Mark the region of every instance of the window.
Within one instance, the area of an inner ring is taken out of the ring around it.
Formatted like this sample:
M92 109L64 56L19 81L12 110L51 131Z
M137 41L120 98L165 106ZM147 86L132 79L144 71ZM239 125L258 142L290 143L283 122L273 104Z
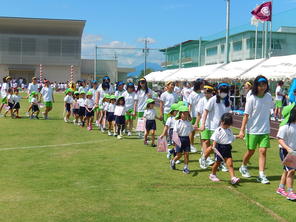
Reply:
M242 49L242 41L236 41L238 42L233 42L233 51L241 51Z
M21 38L12 37L10 38L9 39L9 54L14 55L20 54L21 50Z
M36 40L32 38L23 38L22 41L22 51L23 55L35 55L36 47Z
M208 48L206 50L206 55L208 56L212 56L217 55L217 45L216 47Z
M61 41L58 39L49 39L48 42L48 55L51 56L60 56L61 48Z
M281 40L277 39L273 39L272 42L272 49L278 49L278 50L282 49Z
M221 48L221 54L223 54L225 49L225 45L224 44L220 46Z
M65 56L77 56L78 54L79 41L77 40L62 40L62 55Z

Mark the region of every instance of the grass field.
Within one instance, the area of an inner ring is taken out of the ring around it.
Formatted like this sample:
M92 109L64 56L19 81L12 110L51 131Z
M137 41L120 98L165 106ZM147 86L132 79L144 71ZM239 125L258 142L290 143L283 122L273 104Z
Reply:
M142 141L133 137L126 137L120 141L95 130L89 132L74 125L64 123L62 119L63 107L62 94L56 96L56 101L53 112L49 114L50 120L39 120L0 118L0 159L1 163L0 172L0 221L20 221L24 222L41 221L65 221L69 222L88 221L245 221L296 221L295 203L288 201L275 193L282 170L278 155L277 141L272 141L272 147L268 153L268 158L266 174L271 181L271 185L264 185L256 182L257 170L257 155L252 159L251 172L254 177L250 179L242 179L240 185L235 187L230 186L228 173L217 174L223 181L214 183L208 180L209 170L201 170L197 161L200 155L196 154L190 155L190 166L191 174L185 176L182 172L183 164L176 166L180 170L172 171L164 153L157 153L154 148L144 146ZM238 140L233 144L236 173L240 176L238 171L245 148L243 141ZM27 105L26 100L22 100L22 111L23 116ZM158 134L163 130L159 122L158 127Z

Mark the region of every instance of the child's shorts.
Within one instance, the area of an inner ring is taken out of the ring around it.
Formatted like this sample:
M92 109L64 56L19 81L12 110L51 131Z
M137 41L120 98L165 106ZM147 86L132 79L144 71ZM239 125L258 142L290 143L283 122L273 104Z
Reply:
M283 149L284 148L279 148L279 153L281 161L283 161L287 155L288 154L287 150ZM283 166L283 168L286 172L287 171L295 169L290 167L285 166Z
M85 116L86 112L86 111L85 107L81 107L80 106L79 111L78 113L80 117Z
M108 122L112 122L116 120L115 119L114 112L108 112L107 122L108 120Z
M106 120L108 120L109 113L110 112L106 111Z
M79 109L72 109L73 114L75 115L79 114Z
M66 103L66 110L67 112L71 112L71 104L70 103Z
M154 130L156 130L156 121L154 120L146 120L146 127L145 127L147 131Z
M10 103L9 101L8 105L10 108L11 109L15 108L14 107L14 103Z
M169 131L168 136L168 140L169 144L172 144L173 143L172 139L173 135L173 128L170 128Z
M179 136L181 143L181 147L177 146L176 147L176 151L177 153L190 152L191 148L190 150L190 141L189 136Z
M216 148L225 160L225 158L232 158L232 151L231 153L232 148L231 144L217 144ZM223 161L221 157L220 157L216 154L215 153L216 161L221 162Z
M38 105L33 105L32 107L32 111L35 112L40 111Z
M14 109L20 109L20 103L18 102L14 105Z
M115 121L117 125L125 125L125 116L115 116Z
M93 117L94 115L94 111L93 110L89 112L86 110L85 112L85 116L88 117Z

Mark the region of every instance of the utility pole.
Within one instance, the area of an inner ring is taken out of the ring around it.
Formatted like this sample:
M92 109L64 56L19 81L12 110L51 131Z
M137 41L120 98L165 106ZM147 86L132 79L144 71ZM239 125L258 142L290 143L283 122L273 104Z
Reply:
M201 36L199 40L199 44L198 57L198 66L201 66L201 48L202 40Z
M225 64L229 63L229 40L230 24L230 0L226 0L226 42L225 49L226 47L225 54Z
M96 44L95 48L95 52L94 65L94 80L96 80L97 74L97 50L98 48Z
M144 52L144 77L146 75L147 63L148 49L149 51L148 46L148 40L149 39L145 38L144 43L145 43Z
M179 52L179 69L182 68L182 42L180 43Z

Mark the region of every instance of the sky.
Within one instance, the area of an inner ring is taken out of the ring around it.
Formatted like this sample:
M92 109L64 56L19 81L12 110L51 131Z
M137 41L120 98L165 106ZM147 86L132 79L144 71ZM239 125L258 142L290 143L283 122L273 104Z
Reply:
M149 38L150 42L149 47L157 49L174 45L180 42L192 39L206 38L225 29L225 20L226 4L225 0L150 0L148 1L140 0L32 0L11 0L1 2L0 12L0 16L19 17L50 18L61 19L77 19L86 20L86 25L84 31L82 45L82 57L92 57L94 54L94 46L123 47L143 47L143 38ZM261 4L264 1L254 0L231 0L231 27L237 27L250 23L250 12L257 4ZM128 66L132 66L141 61L143 57L141 50L129 50L129 52L122 50L116 50L117 56L121 59L120 64ZM277 14L296 7L296 0L273 0L273 13ZM164 58L156 51L150 50L150 62L156 62ZM110 56L115 50L104 50L99 53L102 58Z

